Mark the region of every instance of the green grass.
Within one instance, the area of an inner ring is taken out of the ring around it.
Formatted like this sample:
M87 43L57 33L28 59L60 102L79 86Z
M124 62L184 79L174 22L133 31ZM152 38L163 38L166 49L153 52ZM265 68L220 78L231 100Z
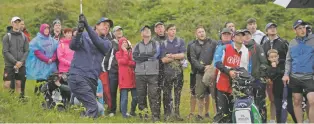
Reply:
M49 122L47 123L54 122L69 122L73 123L78 122L89 122L87 123L96 122L94 123L101 122L119 122L126 123L143 122L137 118L139 117L135 117L128 119L123 119L121 113L117 112L118 114L114 117L102 117L98 119L94 120L86 118L80 118L79 111L69 110L64 112L60 112L53 110L43 110L41 107L41 103L43 100L43 96L35 96L33 93L35 82L33 81L27 81L26 88L26 94L29 98L28 102L24 103L18 101L18 94L10 95L7 90L4 90L3 87L0 87L0 122L12 122L10 123L19 122ZM189 104L190 98L190 94L188 78L189 74L188 70L185 71L186 76L184 82L185 82L184 87L182 91L181 102L181 107L180 109L182 117L184 117L186 122L196 122L193 120L187 120L186 117L189 113L190 109ZM211 119L207 119L201 122L211 122ZM129 102L132 100L129 96ZM130 107L130 102L129 105Z
M44 100L42 96L38 97L33 94L35 83L34 81L27 81L26 86L26 94L29 98L28 97L28 102L24 103L18 101L18 94L10 95L8 91L3 89L3 86L0 86L0 123L6 122L6 123L10 122L11 123L33 122L37 123L42 122L48 123L59 122L64 122L73 123L77 122L84 123L105 123L103 122L109 123L114 122L129 123L137 123L144 122L140 120L136 117L128 119L123 119L121 113L117 112L118 114L114 117L102 117L95 120L87 118L80 118L79 111L69 110L64 112L60 112L53 110L43 110L40 103ZM180 105L181 116L185 119L184 123L191 123L196 122L194 119L190 120L184 118L189 114L190 110L190 100L189 77L189 73L190 69L185 69L184 76L185 74L184 81L184 86L182 91L181 100L181 107ZM4 66L2 54L0 54L0 75L3 75ZM212 122L212 118L210 119L206 119L200 122L206 123ZM269 102L267 99L268 117L270 117L269 108ZM211 117L213 117L213 111L211 106L210 111ZM292 123L291 117L289 117L288 122ZM131 100L130 95L129 97L129 103ZM2 49L2 45L0 45L0 49ZM163 110L161 107L161 111L163 114ZM196 111L197 113L197 106Z
M95 120L87 118L81 118L78 111L72 110L68 110L64 112L59 112L55 110L43 110L40 103L44 100L42 96L35 96L33 93L35 81L27 81L26 88L26 95L29 96L28 102L24 103L18 101L18 94L10 95L7 91L0 87L0 122L20 123L25 122L36 122L34 123L43 122L48 123L63 122L74 123L79 122L84 123L94 123L107 122L105 123L116 122L127 123L144 122L140 120L136 117L128 119L123 119L121 113L117 112L118 114L114 117L102 117ZM184 87L182 91L180 111L181 111L181 116L185 119L184 123L191 123L196 122L194 119L190 120L186 119L186 117L189 113L190 109L190 98L189 81L188 83L189 75L188 68L185 72L185 78L184 83L185 81ZM202 123L212 122L212 118L210 119L205 119ZM213 117L213 112L210 108L211 117ZM267 106L269 111L269 103L267 99ZM289 122L292 122L290 116L289 118ZM268 111L268 118L270 113ZM129 96L129 102L131 99ZM2 73L3 68L0 72ZM130 102L129 105L130 107Z

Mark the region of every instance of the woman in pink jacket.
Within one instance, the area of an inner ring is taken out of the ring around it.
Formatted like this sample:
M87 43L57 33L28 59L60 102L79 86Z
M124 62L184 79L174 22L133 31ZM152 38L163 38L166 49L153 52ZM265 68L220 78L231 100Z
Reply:
M64 30L64 38L61 39L59 45L57 49L57 56L59 61L58 70L59 68L59 73L64 73L68 72L71 64L72 58L73 60L74 51L72 51L69 47L70 43L72 39L72 30L71 28L67 28L65 29Z

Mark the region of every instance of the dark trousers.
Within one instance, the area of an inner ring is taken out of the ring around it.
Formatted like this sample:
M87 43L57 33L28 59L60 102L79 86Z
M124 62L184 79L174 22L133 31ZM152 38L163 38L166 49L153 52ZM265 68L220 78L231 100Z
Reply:
M277 78L273 80L273 87L274 101L276 109L276 119L277 123L282 123L281 120L282 103L283 95L283 90L284 86L282 81L281 78ZM291 88L288 87L287 105L287 110L290 114L294 122L297 123L293 108L292 96L292 92ZM281 75L280 77L282 77Z
M112 107L110 111L109 109L109 113L116 113L117 105L117 97L118 81L118 75L117 73L113 73L109 72L109 81L110 89L111 101Z
M183 73L180 73L174 76L168 75L164 75L165 79L165 80L162 90L163 88L163 98L164 112L165 116L170 116L172 112L173 108L174 110L174 113L178 116L180 116L180 101L181 93L183 85ZM172 89L174 89L174 103L173 105ZM174 104L174 108L173 107Z
M266 101L265 103L266 97L266 83L263 83L259 80L255 80L255 83L259 85L257 87L253 89L254 101L254 102L257 107L262 118L262 122L265 123L267 123L267 116Z
M70 75L68 78L69 88L70 86L71 91L76 98L82 103L83 103L84 107L86 108L85 115L86 116L94 118L97 118L98 116L98 106L96 98L96 92L97 84L97 80L94 80L89 78L83 77L79 75Z
M131 91L132 100L131 105L131 112L135 112L137 104L137 96L136 89L134 88L130 89L120 89L121 103L120 101L121 111L123 116L126 117L127 110L128 104L128 92Z
M219 123L232 123L232 114L234 102L233 100L233 96L231 94L217 90L216 93L216 99L217 113L214 118L214 122Z
M24 78L21 82L21 96L24 96L25 94L26 78ZM12 79L11 81L10 88L14 90L15 90L15 79Z
M161 104L160 99L160 88L158 84L158 75L136 75L136 86L138 105L139 110L142 111L148 108L146 98L147 94L148 96L149 103L153 118L160 118L160 108Z

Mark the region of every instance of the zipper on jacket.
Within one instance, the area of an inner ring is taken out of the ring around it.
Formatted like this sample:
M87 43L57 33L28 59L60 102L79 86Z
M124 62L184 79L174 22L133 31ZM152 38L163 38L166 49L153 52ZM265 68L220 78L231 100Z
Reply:
M16 40L17 44L16 42L16 47L18 52L17 53L16 60L18 60L19 56L18 57L19 53L19 49L20 50L18 46L19 46L19 44L18 40Z

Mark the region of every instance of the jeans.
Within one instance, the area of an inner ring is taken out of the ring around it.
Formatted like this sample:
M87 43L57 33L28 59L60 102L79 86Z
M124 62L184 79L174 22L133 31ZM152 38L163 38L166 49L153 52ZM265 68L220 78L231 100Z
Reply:
M121 102L120 100L121 103L120 104L123 117L124 117L128 116L126 115L127 111L128 103L128 92L131 91L132 98L131 107L131 112L135 112L135 111L137 104L137 96L136 89L134 88L130 89L120 89L120 93L121 99L120 97Z

